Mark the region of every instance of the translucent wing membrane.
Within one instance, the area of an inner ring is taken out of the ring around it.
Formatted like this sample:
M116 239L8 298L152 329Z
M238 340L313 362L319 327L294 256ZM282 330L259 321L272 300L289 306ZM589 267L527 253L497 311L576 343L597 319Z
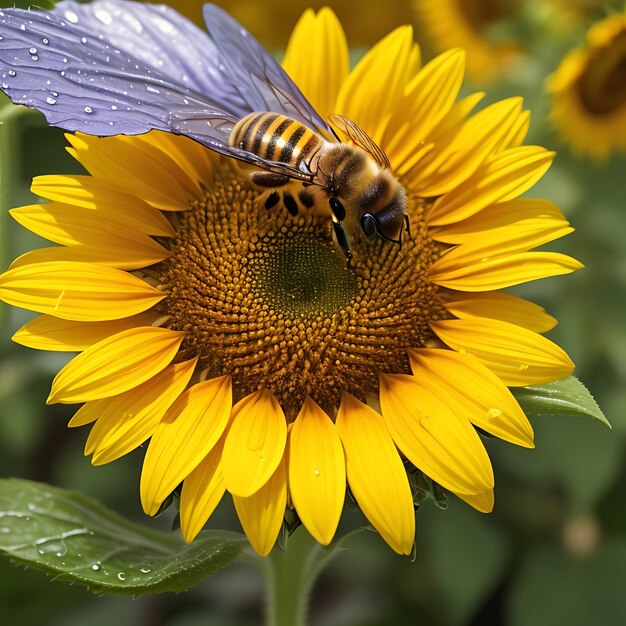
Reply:
M301 122L330 139L335 137L333 131L311 105L282 68L250 33L228 14L215 5L207 4L203 10L204 17L209 34L219 48L220 58L240 95L254 111L267 111L283 113Z
M351 120L341 115L333 114L328 117L332 124L342 132L355 144L371 155L380 167L390 169L391 165L387 156L381 148L359 127Z
M115 48L94 33L55 14L15 9L7 9L0 16L0 73L3 91L16 103L40 110L52 125L96 135L139 134L155 129L176 132L183 121L200 114L213 121L214 125L208 136L227 141L229 132L239 116L227 112L203 95L182 85L172 83L166 75L123 51Z
M238 117L242 117L251 110L233 86L220 63L217 48L204 32L174 10L164 5L155 5L127 2L122 5L117 1L101 0L87 4L68 1L60 2L52 12L83 31L91 30L96 36L102 35L109 45L135 58L171 81L209 96L220 103L225 110Z
M41 111L51 125L100 136L142 134L152 129L186 135L222 154L311 183L313 176L287 165L268 161L227 144L233 126L240 118L254 110L267 110L266 106L252 108L257 102L243 89L232 82L221 51L207 36L172 11L163 7L111 0L82 5L73 2L61 2L52 13L11 9L0 11L0 88L15 102ZM286 91L285 102L304 102L305 118L315 114L295 85L285 75L283 82ZM291 107L277 110L293 116L295 110ZM231 20L223 27L234 28L237 23Z

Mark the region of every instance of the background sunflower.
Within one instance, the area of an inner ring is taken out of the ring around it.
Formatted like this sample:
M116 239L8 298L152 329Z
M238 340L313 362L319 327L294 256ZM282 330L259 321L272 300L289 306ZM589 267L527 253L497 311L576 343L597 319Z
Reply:
M422 507L417 519L417 558L414 563L392 554L379 537L366 533L353 539L354 548L328 568L315 591L313 623L328 625L447 625L499 623L521 626L553 625L557 619L572 626L625 623L626 604L621 585L626 576L626 462L623 454L626 429L623 408L626 401L625 286L626 248L622 240L626 225L622 204L624 159L616 156L601 168L561 151L551 171L534 191L534 195L554 199L577 229L576 234L550 247L580 259L588 268L566 281L550 279L526 286L515 293L541 304L561 322L548 336L569 350L580 378L588 384L615 427L613 433L590 422L564 417L534 419L536 449L528 452L492 439L486 443L498 480L498 504L492 516L484 517L452 499L447 513L431 505ZM8 336L28 319L25 313L3 306L0 354L0 471L83 491L139 522L144 518L134 489L128 489L128 477L139 475L143 453L130 455L115 463L94 469L82 457L84 433L65 429L73 408L60 405L43 408L52 377L66 362L64 355L29 351L9 342ZM253 571L235 566L184 594L129 598L96 598L83 589L54 584L40 573L21 571L0 560L0 608L7 623L58 625L128 623L174 626L259 624L261 583ZM1 124L2 270L20 253L45 244L6 218L5 208L35 201L28 191L33 175L78 172L72 159L65 157L63 133L45 127L37 116L2 107L0 116L18 115L17 123ZM548 52L525 65L519 75L490 89L488 101L522 92L533 115L530 143L554 147L555 139L543 113L548 109L541 92L541 80L556 68L553 41ZM389 24L361 39L365 45L407 19L405 2L397 11L384 3ZM264 41L277 47L286 40L293 21L277 27L278 4L256 2L272 20L272 29L285 33L284 41ZM237 523L233 507L227 501L216 511L215 527L229 527ZM344 1L335 8L348 26L353 20L340 14L342 6L365 17L365 9ZM255 28L255 18L238 17L263 40L263 31ZM154 523L168 530L171 516ZM356 512L347 524L361 521ZM592 594L598 601L592 607L588 601ZM370 14L366 21L380 25ZM350 41L362 41L351 33Z

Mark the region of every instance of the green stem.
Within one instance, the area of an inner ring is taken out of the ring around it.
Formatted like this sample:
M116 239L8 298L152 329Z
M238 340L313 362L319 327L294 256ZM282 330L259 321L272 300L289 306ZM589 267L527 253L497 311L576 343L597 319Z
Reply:
M25 108L15 106L3 97L0 103L0 271L4 271L8 263L8 251L9 239L7 229L8 211L12 206L16 184L19 180L21 150L19 132L19 126L16 120L24 113ZM3 306L0 310L0 327L3 326L5 310Z
M288 545L284 551L276 547L269 557L265 558L263 571L267 588L267 626L305 626L307 622L307 615L310 596L315 580L321 568L320 566L324 560L323 548L302 528L289 538Z

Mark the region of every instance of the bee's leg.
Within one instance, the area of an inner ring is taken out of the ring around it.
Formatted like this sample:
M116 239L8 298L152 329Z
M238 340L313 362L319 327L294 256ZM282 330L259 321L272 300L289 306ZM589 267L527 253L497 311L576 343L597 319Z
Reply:
M345 255L347 259L347 267L350 268L351 267L352 255L350 248L348 239L344 229L341 222L333 220L333 228L334 232L337 242L341 248Z
M304 189L299 192L298 197L300 201L307 209L311 209L315 204L315 199L312 193Z
M276 188L281 187L288 183L291 180L288 176L271 172L263 171L256 171L251 174L251 179L254 184L262 187L271 188Z
M274 207L280 200L280 194L275 191L272 191L266 199L264 205L265 209L270 209Z
M283 202L289 213L294 217L298 215L298 206L295 200L292 195L288 193L283 193Z

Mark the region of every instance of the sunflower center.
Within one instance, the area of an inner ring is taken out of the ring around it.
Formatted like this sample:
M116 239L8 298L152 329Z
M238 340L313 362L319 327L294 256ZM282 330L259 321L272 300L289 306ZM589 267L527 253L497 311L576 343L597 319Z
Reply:
M272 391L289 419L294 419L308 394L332 415L345 389L363 400L378 391L378 377L381 372L409 373L407 348L423 346L432 336L429 323L445 314L437 289L427 278L428 269L440 252L428 237L423 217L425 206L416 201L410 201L411 239L406 234L402 246L381 240L367 241L361 236L352 237L353 261L350 268L332 238L330 220L314 209L294 217L279 204L269 211L263 208L262 198L232 166L226 164L218 168L204 199L172 217L177 235L163 244L169 246L172 256L153 268L167 296L161 306L171 328L186 332L179 359L197 358L207 377L231 374L236 400L263 387Z
M314 318L320 315L330 316L350 304L355 295L357 286L356 276L346 266L346 262L337 253L335 246L325 237L316 238L309 235L302 235L296 231L288 236L273 238L267 236L260 240L250 263L250 272L259 295L274 308L293 318Z
M604 115L612 112L626 103L626 31L621 30L607 46L598 49L590 57L584 72L578 82L578 86L581 99L587 110L593 114Z

